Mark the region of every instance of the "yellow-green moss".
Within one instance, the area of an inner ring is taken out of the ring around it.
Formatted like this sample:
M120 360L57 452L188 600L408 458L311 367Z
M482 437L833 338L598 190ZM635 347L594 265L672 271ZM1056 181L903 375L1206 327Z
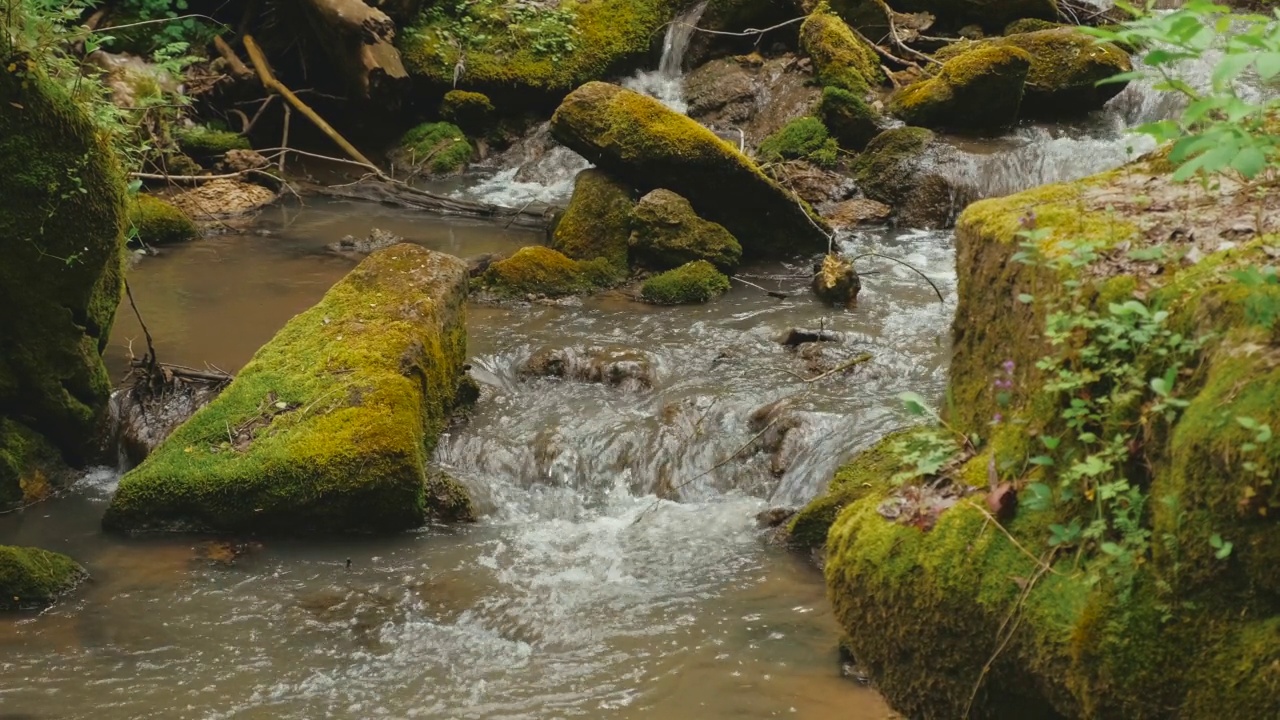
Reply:
M1025 83L1032 60L1026 52L1015 47L999 46L983 46L962 54L947 61L935 76L915 83L895 92L888 102L890 111L910 124L938 128L973 131L985 131L1008 126L1017 120Z
M812 59L816 76L821 84L843 89L861 97L885 80L878 55L873 47L854 31L838 16L824 7L819 7L802 24L800 32L801 47Z
M600 170L589 169L579 173L575 180L574 189L568 205L552 233L552 247L572 259L581 260L605 259L621 271L625 271L628 261L628 241L631 231L631 213L636 203L630 188Z
M882 118L867 102L857 95L841 88L824 87L818 110L818 115L832 136L843 149L859 151L863 150L874 137L881 132Z
M23 425L8 418L0 417L0 508L24 501L36 500L50 489L51 474L55 471L60 461L58 451L41 436Z
M238 149L250 149L251 145L246 137L230 131L214 129L206 126L196 126L175 131L174 138L182 152L198 160L206 161L219 158L229 150Z
M743 250L735 238L721 225L699 218L687 200L669 190L657 189L645 195L633 211L632 220L633 231L629 240L632 257L647 268L661 270L671 269L698 260L705 260L728 273L739 264Z
M438 174L446 174L459 172L465 169L474 154L473 148L460 128L452 123L438 122L421 124L411 129L402 136L395 154L399 161L412 165L424 165L432 172Z
M914 166L919 157L934 139L934 134L926 128L902 127L884 131L875 137L853 164L853 173L864 193L872 199L891 205L899 205L914 188Z
M780 162L786 160L805 160L823 167L833 167L838 161L838 145L836 139L832 138L823 122L815 117L807 116L794 119L761 142L757 154L760 160L767 163Z
M85 570L65 555L31 547L0 546L0 610L28 609L47 606L86 576Z
M483 285L500 295L521 296L531 294L552 297L559 297L589 292L611 286L620 279L620 270L605 258L583 261L574 260L555 250L541 246L529 246L520 249L510 257L492 264L483 277Z
M963 3L952 0L896 0L887 4L882 0L829 0L835 12L872 38L882 37L888 30L885 14L887 8L903 13L927 12L937 19L939 27L957 29L969 24L977 24L988 31L998 31L1012 21L1025 18L1056 20L1059 16L1056 0L967 0Z
M828 226L805 205L766 176L733 146L690 118L670 110L652 98L613 85L595 82L580 87L566 98L551 120L552 133L559 141L595 163L598 167L642 192L665 187L687 198L700 216L725 226L743 246L745 258L793 253L826 247ZM751 213L742 213L744 207L754 208Z
M147 245L160 245L182 242L195 238L198 234L198 230L193 220L181 210L166 201L151 195L138 195L129 205L129 221L136 234L137 238Z
M440 109L440 115L446 121L454 124L463 131L474 136L481 136L488 130L494 119L495 109L488 96L482 93L459 90L451 90L443 96Z
M1056 28L1061 26L1061 23L1050 20L1039 18L1023 18L1007 24L1003 30L1003 35L1012 35Z
M9 416L53 442L71 463L86 461L96 450L110 391L110 380L101 359L122 291L126 187L107 140L60 87L42 78L34 62L5 60L0 71L0 193L0 307L0 339L0 414Z
M182 529L276 533L329 533L398 530L419 525L430 512L424 494L424 466L452 408L466 354L464 311L467 268L460 260L406 243L373 253L328 292L318 304L292 319L241 371L231 385L162 443L141 465L124 476L104 518L104 528L127 532Z
M729 290L730 284L729 278L717 270L714 265L704 260L699 260L652 277L643 284L641 290L641 297L648 302L665 305L703 303Z

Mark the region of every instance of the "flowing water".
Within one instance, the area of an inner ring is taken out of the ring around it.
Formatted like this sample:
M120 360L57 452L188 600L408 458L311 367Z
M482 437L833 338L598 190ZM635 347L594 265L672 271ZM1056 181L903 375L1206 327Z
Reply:
M839 461L901 422L895 396L908 389L936 396L943 386L954 291L950 239L946 234L883 231L847 238L848 247L900 256L934 277L948 299L940 304L926 285L892 265L868 276L857 308L832 312L805 293L804 268L775 263L743 269L757 284L794 293L781 301L744 285L707 306L652 308L617 294L563 305L470 308L468 322L473 373L485 390L471 418L443 438L435 460L471 488L485 516L474 526L429 529L393 537L311 541L262 540L226 566L226 547L197 538L126 540L100 534L98 521L118 478L110 469L90 473L67 496L0 519L0 543L34 544L69 553L89 567L94 580L48 612L0 620L0 716L65 718L538 718L589 717L881 719L890 713L873 691L841 678L835 643L838 634L819 575L805 559L768 545L753 516L772 505L796 505L817 494ZM458 256L514 248L537 238L487 225L439 221L383 208L312 201L307 208L274 208L255 234L214 236L138 262L130 274L135 296L165 361L236 369L291 315L311 304L356 261L324 251L325 243L377 227ZM648 368L648 381L613 386L519 376L520 365L541 348L570 348L576 358L593 346L609 348ZM776 342L791 327L823 328L843 336L827 350L830 363L866 351L875 359L846 375L807 385L808 361ZM126 306L120 314L107 358L118 374L142 335ZM783 399L778 434L739 452L757 432L752 411Z

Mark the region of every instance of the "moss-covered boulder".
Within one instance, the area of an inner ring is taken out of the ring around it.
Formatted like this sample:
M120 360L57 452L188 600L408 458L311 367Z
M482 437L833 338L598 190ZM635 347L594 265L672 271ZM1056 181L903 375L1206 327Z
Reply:
M883 121L878 112L857 94L835 87L825 87L818 108L818 116L840 147L849 150L862 151L872 139L881 132Z
M900 224L915 227L938 227L946 225L952 214L951 188L943 178L928 169L930 155L936 143L935 134L924 128L908 126L886 130L874 138L852 164L853 175L863 193L869 198L894 208L894 215Z
M853 31L841 18L824 7L813 12L801 26L800 34L801 48L812 59L816 76L821 84L846 90L859 97L867 95L870 89L884 82L884 76L877 51L864 38Z
M953 0L894 0L890 3L880 0L829 0L831 9L870 37L881 37L889 30L885 12L890 9L902 13L928 13L934 17L940 27L956 30L971 24L978 25L989 33L998 32L1009 23L1021 19L1031 18L1052 21L1059 17L1057 0L966 0L960 3ZM803 5L813 5L817 0L803 0Z
M851 260L832 254L827 254L812 279L811 286L816 296L825 302L835 305L844 306L854 303L861 288L860 278Z
M822 167L831 167L837 164L839 158L837 141L832 138L823 122L815 117L808 116L794 119L762 141L756 155L764 163L774 163L789 160L804 160Z
M591 260L603 258L620 271L625 271L628 264L628 241L631 231L631 214L636 204L633 190L597 168L581 171L575 178L574 189L568 205L552 233L552 248L575 260Z
M643 196L634 210L632 221L633 231L629 240L632 256L645 267L660 270L670 269L698 260L706 260L725 272L731 271L741 260L742 248L735 238L722 226L698 217L687 200L675 193L664 189L657 189Z
M1034 117L1053 118L1082 114L1098 109L1126 86L1123 82L1098 85L1100 81L1132 69L1129 55L1115 44L1100 42L1072 27L1054 27L972 42L963 42L949 46L938 53L939 58L946 59L971 53L975 49L1010 47L1025 51L1031 58L1022 105L1023 114Z
M372 253L310 309L294 318L248 362L232 383L123 478L102 522L106 529L121 532L184 530L303 534L394 531L417 526L437 510L426 497L424 473L430 453L454 403L467 353L463 318L468 272L463 261L407 243Z
M446 122L422 123L409 130L403 135L390 156L394 163L412 167L420 166L434 174L443 175L457 173L466 169L474 154L474 149L461 129L456 125Z
M601 257L587 261L574 260L553 249L541 246L529 246L520 249L510 257L491 264L481 278L483 286L500 296L521 297L529 295L552 297L560 297L590 292L612 286L622 279L622 271L608 259Z
M85 462L97 451L111 383L101 359L121 295L126 208L125 184L107 140L62 89L44 80L33 62L6 60L0 70L0 192L0 305L0 413L48 439L73 463Z
M1040 18L1023 18L1009 23L1005 27L1002 34L1007 35L1012 35L1033 32L1061 27L1063 25L1057 22Z
M52 603L61 595L71 589L88 575L84 569L67 556L37 548L8 546L0 546L0 610L34 609L44 607Z
M610 84L595 82L580 87L566 98L552 118L551 131L557 139L615 177L645 193L662 186L687 198L699 216L722 225L740 241L746 257L773 255L826 247L828 228L808 207L765 175L734 147L686 116L675 113L652 98Z
M926 127L981 132L1007 127L1017 120L1025 83L1032 60L1028 53L1015 47L994 45L981 47L948 60L933 77L914 83L894 93L889 100L889 110L909 124Z
M230 150L247 150L251 148L249 139L237 133L201 125L188 128L177 129L174 133L174 138L183 154L203 163L217 160Z
M662 273L651 278L644 282L641 288L641 296L645 301L656 304L665 305L704 303L729 290L730 286L729 278L722 273L712 264L704 260L699 260Z
M59 469L61 459L58 450L42 436L21 424L8 418L0 416L0 508L40 499L53 489L52 483Z
M168 202L152 195L139 195L130 203L128 219L132 229L136 232L137 239L148 245L159 245L183 242L197 237L199 232L193 220L181 210Z
M482 93L460 90L451 90L443 96L440 108L440 116L446 121L454 124L464 132L473 136L483 136L494 124L496 110L489 98Z

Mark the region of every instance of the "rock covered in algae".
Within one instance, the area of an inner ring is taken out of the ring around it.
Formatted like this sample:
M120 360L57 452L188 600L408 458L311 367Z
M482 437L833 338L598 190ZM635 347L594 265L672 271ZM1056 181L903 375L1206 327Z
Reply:
M841 148L860 151L882 130L883 119L868 103L856 94L837 87L825 87L822 92L821 99L818 106L818 116Z
M33 547L0 546L0 610L34 609L44 607L52 603L61 595L71 589L88 575L86 571L69 557L61 554Z
M466 168L474 153L474 149L459 126L447 122L422 123L412 128L402 136L397 146L391 153L392 160L399 164L412 167L421 167L435 174L450 174L460 172Z
M688 201L676 193L658 188L641 198L633 213L630 243L632 254L641 264L654 269L666 270L697 260L707 260L723 271L731 271L741 260L742 249L737 240L721 225L699 218Z
M789 253L826 246L828 228L802 202L769 178L737 149L691 119L669 109L653 98L606 83L591 81L569 94L552 117L551 130L557 139L615 177L644 192L662 187L686 197L700 217L723 225L742 245L745 257Z
M125 184L107 140L61 87L43 78L35 62L19 59L0 64L0 185L0 305L0 415L47 439L73 464L87 461L97 452L110 392L110 380L101 359L121 296L126 209ZM12 485L0 495L12 494Z
M861 36L853 31L840 17L824 8L819 8L810 15L801 26L800 33L801 48L812 58L816 77L822 85L840 88L861 97L867 95L871 88L879 85L884 79L879 57L874 47Z
M310 309L294 318L258 351L224 392L192 417L122 479L102 523L112 531L201 530L301 534L394 531L417 526L438 510L424 489L424 467L454 404L466 356L464 315L468 271L461 259L402 243L371 254Z
M652 277L642 285L641 296L645 301L662 305L690 304L707 302L713 298L728 291L730 284L729 278L716 269L714 265L704 260L698 260Z
M150 195L139 195L131 202L129 210L129 221L136 233L139 240L148 245L160 245L182 242L195 238L198 234L198 230L194 222L185 212L163 199Z
M621 270L625 270L628 263L628 241L631 231L631 214L637 202L631 189L606 173L593 168L582 171L575 178L574 189L568 205L552 233L552 248L575 260L591 260L602 258Z
M1011 46L992 45L977 48L948 60L934 76L905 87L894 93L889 102L890 111L911 125L969 131L989 131L1009 126L1017 120L1025 84L1032 59L1026 51Z
M483 286L501 296L520 297L531 295L555 298L591 292L611 286L622 278L618 268L603 258L587 261L574 260L553 249L541 246L529 246L520 249L510 257L492 263L481 277Z
M938 227L946 224L952 213L952 191L948 182L930 168L930 158L936 147L936 135L928 129L909 126L889 129L876 136L852 164L854 177L866 197L892 207L899 223L913 227Z
M757 152L758 159L766 163L775 163L790 160L804 160L822 167L832 167L838 162L838 144L820 119L810 116L793 119L761 142Z

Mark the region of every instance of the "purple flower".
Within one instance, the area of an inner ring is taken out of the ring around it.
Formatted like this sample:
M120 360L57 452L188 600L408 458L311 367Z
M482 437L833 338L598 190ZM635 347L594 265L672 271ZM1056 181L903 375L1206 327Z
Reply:
M1005 371L1007 373L1011 374L1014 370L1016 366L1013 360L1009 359L1002 363L1002 367Z
M993 418L992 424L999 424L1004 419L1001 413L997 412Z

